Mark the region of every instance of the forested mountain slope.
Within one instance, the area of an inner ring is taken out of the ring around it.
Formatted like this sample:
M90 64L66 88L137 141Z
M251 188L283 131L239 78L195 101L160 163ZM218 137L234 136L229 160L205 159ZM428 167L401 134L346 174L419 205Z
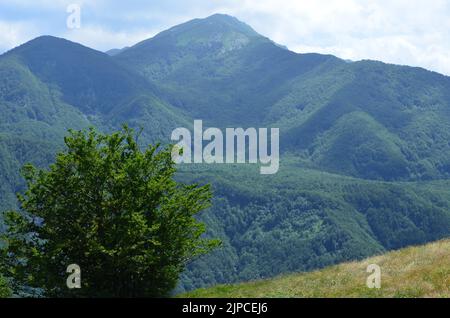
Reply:
M18 171L26 161L45 168L60 148L67 130L95 126L104 131L118 129L124 122L137 129L143 128L142 145L159 140L166 144L174 127L191 127L194 119L204 119L205 126L226 127L280 127L280 172L272 176L261 176L257 166L211 165L180 166L179 179L213 184L215 195L213 207L202 214L211 235L224 240L221 248L189 265L180 282L179 292L206 285L269 277L290 271L309 270L348 260L359 259L387 250L430 241L450 236L450 141L450 78L418 68L390 65L373 61L347 62L330 55L294 53L262 36L237 19L224 15L216 15L203 19L197 19L175 27L111 56L63 39L46 36L35 39L0 56L0 210L15 207L14 194L24 187Z
M450 252L450 242L447 240L421 246L408 248L370 258L360 262L353 262L331 267L316 272L286 275L272 279L234 285L218 286L208 289L197 290L181 296L185 297L213 297L236 298L287 297L329 297L346 298L350 297L385 298L389 297L402 298L446 298L450 297ZM367 269L370 264L377 264L381 269L381 289L369 289L366 284L368 276L372 273L367 273Z
M450 78L424 69L392 65L374 61L364 61L349 63L332 56L313 54L296 54L279 46L236 19L225 15L216 15L203 19L194 20L165 31L114 56L118 62L154 82L173 105L214 127L263 127L272 126L281 128L281 146L284 151L293 152L305 159L305 166L322 170L369 179L398 180L423 180L449 177L450 170Z
M157 97L157 90L148 81L118 65L108 55L66 40L48 36L44 36L31 41L0 56L0 152L0 164L4 167L0 171L2 179L0 193L2 193L0 207L4 208L14 206L13 194L20 188L21 183L18 173L20 167L26 162L32 162L41 166L47 165L60 145L68 129L78 129L94 126L106 131L119 128L124 122L135 128L145 127L142 138L146 142L167 141L174 126L191 124L181 112L177 112L167 103Z
M203 183L213 180L214 206L200 216L208 225L208 236L224 238L222 248L191 263L183 276L178 292L216 283L244 281L271 277L283 273L297 271L307 271L346 261L365 258L383 251L429 242L450 236L450 181L420 182L389 182L365 180L299 168L294 160L286 158L277 175L260 176L256 167L244 166L197 168L187 167L180 172L180 179Z

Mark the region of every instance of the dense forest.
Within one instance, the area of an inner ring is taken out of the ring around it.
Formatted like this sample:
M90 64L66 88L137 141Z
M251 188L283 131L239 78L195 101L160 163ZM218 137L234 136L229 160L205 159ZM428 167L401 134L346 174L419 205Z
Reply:
M0 56L0 211L16 208L15 193L23 191L24 181L20 175L21 166L28 162L43 168L47 167L61 148L68 129L80 129L93 126L106 133L115 130L125 123L142 132L139 143L143 146L160 141L167 145L172 130L177 127L191 127L194 119L202 119L208 127L280 127L281 170L274 176L261 176L257 165L188 165L179 167L178 181L211 183L214 191L214 205L198 217L207 224L208 236L222 238L222 248L191 263L183 274L177 292L201 286L272 276L280 273L314 269L346 260L358 259L384 251L450 236L450 193L449 189L450 159L450 78L427 70L372 61L347 62L330 55L294 53L255 32L252 28L230 16L215 15L205 19L197 19L175 27L111 56L63 39L46 36L37 38Z
M442 181L409 183L397 182L370 181L299 168L294 169L296 161L285 158L285 164L275 176L260 176L255 168L241 166L206 168L194 170L188 167L180 173L180 179L201 182L214 179L214 205L210 210L201 214L201 218L207 225L210 237L220 237L223 241L223 247L190 264L182 277L178 291L189 290L198 287L218 283L244 281L270 277L283 273L316 269L340 262L363 258L389 250L436 240L450 235L450 181Z

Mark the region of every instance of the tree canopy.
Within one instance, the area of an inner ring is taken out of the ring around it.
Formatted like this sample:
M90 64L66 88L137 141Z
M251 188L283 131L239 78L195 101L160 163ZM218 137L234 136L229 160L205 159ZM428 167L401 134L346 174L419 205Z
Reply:
M171 157L171 148L160 149L159 145L149 147L145 151L141 151L134 131L126 127L110 135L101 134L94 130L72 131L65 139L66 150L57 154L55 162L46 171L27 164L22 170L28 188L23 195L18 195L20 210L6 212L7 233L4 238L7 244L6 265L6 276L12 276L14 293L24 293L23 286L35 288L44 296L59 297L150 297L167 296L176 285L179 275L188 261L216 246L219 241L203 238L205 227L193 217L210 205L211 193L209 185L183 184L174 181L175 165ZM69 289L66 284L67 266L77 264L81 270L81 288Z

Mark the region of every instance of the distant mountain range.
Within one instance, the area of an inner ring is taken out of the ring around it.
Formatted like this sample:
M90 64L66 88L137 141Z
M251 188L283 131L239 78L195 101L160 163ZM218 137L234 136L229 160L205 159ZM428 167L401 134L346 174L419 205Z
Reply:
M210 235L219 236L225 241L221 249L190 264L181 281L179 291L211 284L274 276L279 273L317 268L345 260L362 258L382 251L450 236L450 78L424 69L386 64L374 61L349 62L330 55L294 53L255 32L251 27L230 16L217 14L205 19L197 19L174 27L131 47L103 53L63 39L47 36L39 37L0 56L0 210L16 207L14 194L24 188L19 173L20 166L28 161L45 168L52 160L55 152L60 149L67 130L95 126L104 131L117 130L124 122L135 128L144 128L141 143L168 142L172 130L177 127L190 127L195 119L202 119L206 125L217 127L280 127L281 167L278 175L261 177L252 166L181 166L180 179L213 183L216 192L215 205L201 217L208 225Z

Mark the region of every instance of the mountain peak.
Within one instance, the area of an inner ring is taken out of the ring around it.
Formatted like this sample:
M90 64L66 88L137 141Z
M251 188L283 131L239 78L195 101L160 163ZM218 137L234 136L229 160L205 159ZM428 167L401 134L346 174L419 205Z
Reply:
M66 54L80 53L101 54L101 53L97 51L87 47L75 42L70 41L66 39L48 35L44 35L33 39L5 53L5 55L14 54L20 55L24 57L37 56L37 58L41 58L59 56Z
M77 43L75 43L63 38L61 38L49 35L43 35L35 38L19 46L18 48L30 46L36 46L54 44L65 45L69 45L71 44L76 45L80 45Z
M214 54L222 54L242 48L248 45L251 41L265 38L252 29L250 26L232 16L224 14L215 14L204 18L191 20L173 27L158 34L154 37L143 41L137 44L124 52L117 54L121 58L126 58L132 55L137 54L136 50L150 51L155 54L159 51L164 55L168 54L168 50L177 50L185 48L189 51L194 51L200 54L207 52Z
M248 36L260 36L257 32L253 30L250 26L234 17L229 15L217 13L212 15L205 18L199 19L194 19L174 27L164 32L160 33L162 35L169 33L173 33L194 31L199 33L206 32L206 34L219 33L228 33L233 32Z
M241 40L259 37L262 37L248 25L234 17L224 14L215 14L204 18L191 20L173 27L156 35L154 38L142 42L137 45L143 44L149 41L158 40L173 41L178 46L191 45L197 43L201 43L222 42L227 39L228 40L237 38Z
M216 20L229 21L240 22L237 18L227 14L219 13L215 13L203 19L204 20Z
M258 35L250 26L236 18L236 17L225 14L217 13L203 19L197 19L200 21L204 23L213 23L220 24L224 26L250 34L254 35Z

